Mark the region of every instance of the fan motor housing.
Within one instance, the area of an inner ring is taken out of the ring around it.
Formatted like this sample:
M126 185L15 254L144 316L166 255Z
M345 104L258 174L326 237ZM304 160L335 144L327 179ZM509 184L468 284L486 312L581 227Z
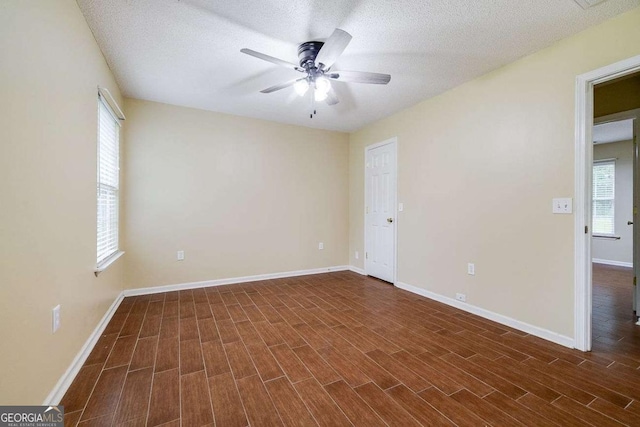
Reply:
M304 68L313 67L315 59L318 53L324 44L323 42L315 41L311 41L300 44L298 47L298 54L300 66Z

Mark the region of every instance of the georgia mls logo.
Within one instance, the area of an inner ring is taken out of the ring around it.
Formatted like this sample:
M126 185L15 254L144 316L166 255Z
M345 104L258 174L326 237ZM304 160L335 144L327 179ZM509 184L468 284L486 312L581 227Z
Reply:
M63 427L64 421L64 406L0 406L0 427Z

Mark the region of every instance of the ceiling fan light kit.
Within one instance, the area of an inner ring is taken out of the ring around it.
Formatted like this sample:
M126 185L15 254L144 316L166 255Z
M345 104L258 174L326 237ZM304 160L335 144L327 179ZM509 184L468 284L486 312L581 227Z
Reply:
M301 79L297 81L296 81L294 85L294 89L298 95L303 96L305 95L309 88L309 84L307 80L305 79Z
M336 105L339 100L329 80L345 82L372 84L385 84L389 83L391 76L387 74L353 71L338 71L330 69L337 59L347 47L352 37L349 33L340 29L335 29L331 36L325 42L313 41L304 42L298 46L298 52L299 66L293 63L245 48L240 51L246 54L305 74L305 77L293 80L266 88L260 93L271 93L292 86L298 95L303 96L310 92L310 119L316 114L315 103L324 101L329 105Z

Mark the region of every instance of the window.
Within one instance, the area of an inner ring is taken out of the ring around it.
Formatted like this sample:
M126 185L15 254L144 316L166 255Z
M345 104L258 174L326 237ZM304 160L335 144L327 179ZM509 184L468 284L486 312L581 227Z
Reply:
M615 160L607 160L603 161L594 161L593 170L593 204L592 208L593 214L593 223L592 227L594 235L614 235L615 230L614 225L615 195Z
M120 127L118 119L101 95L99 101L98 150L97 185L97 262L98 268L119 251L119 133Z

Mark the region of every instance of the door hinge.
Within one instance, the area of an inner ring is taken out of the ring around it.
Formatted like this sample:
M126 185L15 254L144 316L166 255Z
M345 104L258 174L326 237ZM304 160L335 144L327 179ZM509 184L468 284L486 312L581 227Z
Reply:
M636 276L634 276L633 281L633 285L636 286L637 284L637 280Z
M585 225L585 234L588 234L588 226Z
M365 259L368 259L368 252L365 252Z
M369 208L370 207L366 206L365 211L366 214L370 213L369 212Z

